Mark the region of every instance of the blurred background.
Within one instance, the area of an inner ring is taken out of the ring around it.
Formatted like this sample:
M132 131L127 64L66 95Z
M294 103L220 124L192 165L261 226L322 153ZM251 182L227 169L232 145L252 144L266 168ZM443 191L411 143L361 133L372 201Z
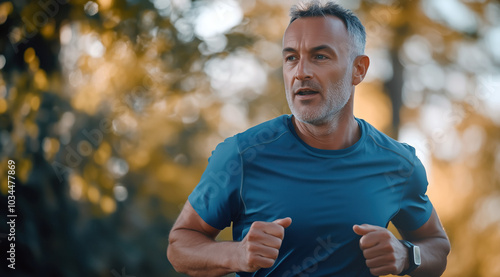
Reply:
M289 20L288 9L297 1L277 0L226 0L204 1L176 0L18 0L0 2L0 215L1 275L9 276L181 276L174 272L165 255L169 231L187 197L198 181L215 146L225 138L264 121L289 112L284 95L281 66L281 38ZM355 113L392 137L415 146L418 155L426 167L430 184L428 192L451 240L452 250L444 276L500 276L500 2L492 0L348 0L338 2L357 13L367 30L367 51L371 64L367 78L356 90ZM7 268L7 163L9 159L16 162L16 270ZM226 229L219 238L232 239Z

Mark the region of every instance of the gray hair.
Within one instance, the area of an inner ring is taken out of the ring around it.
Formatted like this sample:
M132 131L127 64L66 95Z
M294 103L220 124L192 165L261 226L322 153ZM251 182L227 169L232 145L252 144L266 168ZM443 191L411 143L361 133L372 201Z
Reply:
M290 10L290 15L291 17L290 24L297 19L305 17L317 17L330 15L341 19L345 25L353 47L350 48L350 52L353 57L364 54L364 52L366 41L366 35L364 27L357 16L351 11L333 2L329 1L323 5L317 0L313 0L292 6Z

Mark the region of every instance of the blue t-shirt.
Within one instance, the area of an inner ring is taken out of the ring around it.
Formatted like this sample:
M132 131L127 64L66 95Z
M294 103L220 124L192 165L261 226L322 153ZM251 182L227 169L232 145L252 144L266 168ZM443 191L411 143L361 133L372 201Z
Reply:
M413 147L393 140L363 120L356 118L361 130L361 138L353 146L339 150L324 150L311 147L299 138L295 131L290 115L284 115L251 128L244 132L228 138L217 146L199 183L188 199L195 210L206 223L220 230L233 224L233 239L238 242L243 239L254 221L270 222L280 218L291 217L293 222L285 231L285 235L278 258L272 267L250 273L240 272L237 276L277 276L281 277L298 276L371 276L359 246L360 237L353 232L352 225L365 223L385 227L392 221L397 228L408 230L419 229L429 218L433 208L426 194L427 180L424 167L416 156Z

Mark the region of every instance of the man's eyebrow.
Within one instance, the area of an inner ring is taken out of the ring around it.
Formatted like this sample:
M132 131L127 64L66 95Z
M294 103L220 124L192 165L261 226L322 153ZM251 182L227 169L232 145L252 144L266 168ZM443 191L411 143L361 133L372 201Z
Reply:
M330 52L336 53L336 51L334 49L327 45L318 45L320 46L313 47L310 52L315 52L323 50L326 50ZM282 53L297 52L297 50L291 47L287 47L282 50Z
M312 52L316 52L322 50L327 50L333 52L334 52L336 51L329 46L327 45L320 45L312 48Z
M282 53L293 52L297 52L294 48L288 47L287 47L283 49L282 52Z

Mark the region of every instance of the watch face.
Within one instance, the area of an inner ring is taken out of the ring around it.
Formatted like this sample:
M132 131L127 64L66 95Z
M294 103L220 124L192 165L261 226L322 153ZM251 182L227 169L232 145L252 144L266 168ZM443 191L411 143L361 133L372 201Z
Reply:
M421 260L420 249L418 246L414 246L413 249L413 254L415 266L416 264L417 266L421 264Z

